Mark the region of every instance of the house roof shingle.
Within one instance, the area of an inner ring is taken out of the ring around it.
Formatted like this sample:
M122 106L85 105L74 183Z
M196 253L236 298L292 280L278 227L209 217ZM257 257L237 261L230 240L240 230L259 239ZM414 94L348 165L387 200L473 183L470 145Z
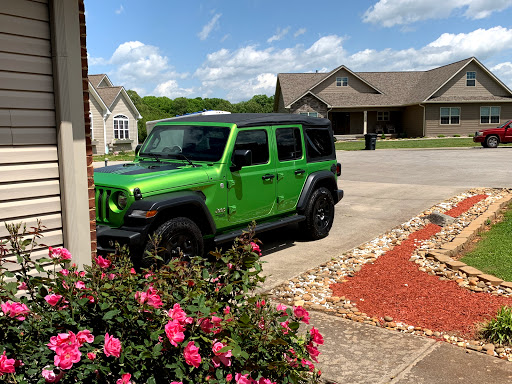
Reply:
M425 71L379 72L355 72L353 73L383 93L360 93L342 94L337 92L327 91L320 92L318 96L332 107L394 106L401 106L421 103L427 100L439 89L465 66L474 60L478 62L475 58L471 57L451 64ZM285 106L288 107L292 103L308 92L317 84L333 73L283 73L277 74ZM462 96L457 100L465 101L500 100L511 101L511 98L501 97L477 97L470 98ZM436 97L431 101L456 101L454 97Z
M115 86L111 87L101 87L95 88L100 97L102 98L106 105L110 108L114 102L123 87L119 86Z

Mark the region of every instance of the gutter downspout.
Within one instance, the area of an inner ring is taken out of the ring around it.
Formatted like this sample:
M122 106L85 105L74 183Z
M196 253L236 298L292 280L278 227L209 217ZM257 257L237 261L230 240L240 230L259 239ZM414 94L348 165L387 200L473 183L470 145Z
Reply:
M104 148L105 154L106 156L109 152L108 146L107 144L106 125L106 119L108 118L109 114L107 111L103 116L103 128Z

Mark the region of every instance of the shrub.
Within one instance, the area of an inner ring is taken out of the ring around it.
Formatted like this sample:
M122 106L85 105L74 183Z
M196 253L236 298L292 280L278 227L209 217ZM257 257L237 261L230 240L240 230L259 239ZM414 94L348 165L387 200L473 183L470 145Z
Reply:
M438 138L442 138L447 137L443 134L441 134L437 135Z
M453 137L461 137L461 135L459 134L454 134Z
M490 320L484 323L480 332L482 337L491 343L503 344L512 345L512 307L503 306L499 309L497 313L496 318Z
M72 383L225 383L306 383L318 380L319 374L313 364L318 354L317 345L323 343L322 336L313 328L306 334L298 334L299 322L308 323L308 313L301 307L288 308L283 305L273 306L253 291L262 282L258 243L251 230L241 236L227 252L213 252L211 259L195 258L188 261L173 260L161 268L136 272L126 252L122 250L106 257L99 256L81 272L74 263L69 266L70 254L65 248L49 249L48 257L32 261L30 253L40 236L41 225L30 231L18 224L9 226L11 251L16 256L20 271L14 273L8 272L5 246L0 256L0 298L2 302L0 324L0 379L10 383L42 383L49 382Z
M381 138L381 139L385 139L386 137L384 133L382 133Z
M468 137L474 137L474 134L468 134Z

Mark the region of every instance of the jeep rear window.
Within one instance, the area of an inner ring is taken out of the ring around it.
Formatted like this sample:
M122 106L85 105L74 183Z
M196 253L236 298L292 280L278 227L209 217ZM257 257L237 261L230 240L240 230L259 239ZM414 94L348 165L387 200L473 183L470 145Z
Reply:
M276 140L277 144L278 156L279 161L287 161L301 159L302 157L302 142L299 128L280 128L276 130Z
M327 129L311 128L305 129L305 136L307 153L308 161L317 161L325 159L334 159L334 140L329 130Z
M226 127L208 126L178 125L161 125L154 128L140 151L140 156L149 155L159 155L163 158L181 158L180 153L193 161L202 161L215 162L221 159L230 130Z

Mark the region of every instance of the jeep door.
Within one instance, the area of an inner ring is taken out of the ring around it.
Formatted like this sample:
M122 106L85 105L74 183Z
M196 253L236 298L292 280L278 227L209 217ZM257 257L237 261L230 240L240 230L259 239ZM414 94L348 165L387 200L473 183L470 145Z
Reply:
M272 138L272 131L270 127L256 127L258 128L240 129L235 142L233 152L236 150L250 150L252 153L252 164L235 171L228 171L227 179L228 183L228 215L230 223L237 223L248 222L272 215L274 210L276 192L275 157L269 150Z
M276 170L277 180L277 211L282 212L291 211L295 208L307 176L307 167L302 135L300 127L275 127L274 133L277 150Z

